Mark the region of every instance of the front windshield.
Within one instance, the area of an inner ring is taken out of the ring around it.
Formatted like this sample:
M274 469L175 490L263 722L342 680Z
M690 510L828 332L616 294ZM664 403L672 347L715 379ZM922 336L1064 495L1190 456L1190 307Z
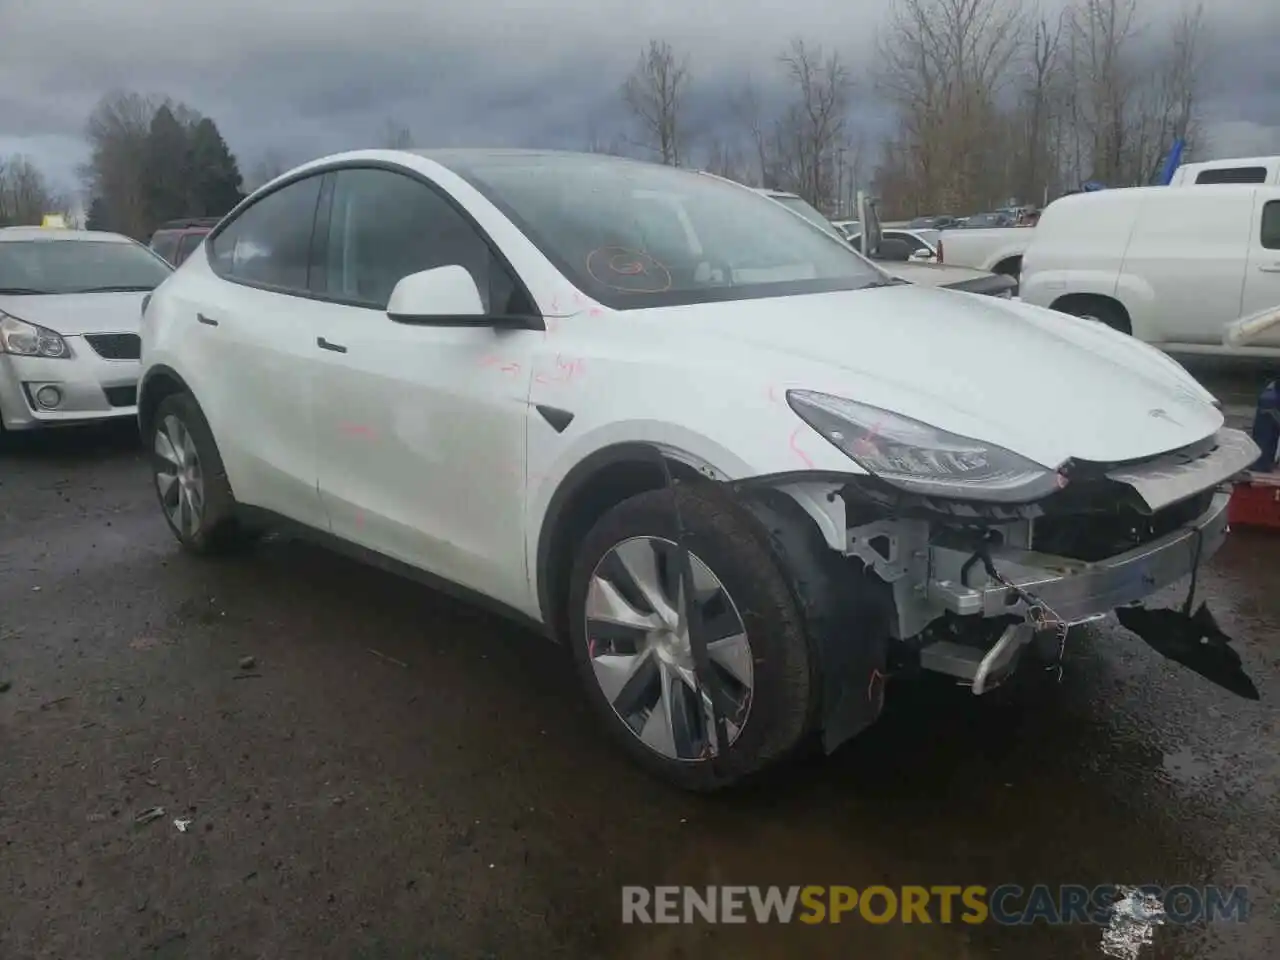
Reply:
M104 292L151 291L170 275L171 268L151 252L132 242L78 240L19 240L0 242L0 294L24 294L35 295Z
M824 231L815 230L779 204L744 187L690 171L609 157L566 154L454 155L431 154L470 183L504 212L572 283L606 305L623 309L859 289L885 282L885 277L854 253L829 223Z
M829 220L808 202L797 196L772 195L772 199L786 207L825 231L841 239L846 239Z

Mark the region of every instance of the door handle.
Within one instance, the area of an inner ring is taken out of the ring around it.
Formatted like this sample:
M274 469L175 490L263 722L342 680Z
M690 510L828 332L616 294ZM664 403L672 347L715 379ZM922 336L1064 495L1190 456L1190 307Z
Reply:
M1258 270L1262 272L1276 273L1280 273L1280 262L1269 264L1262 264L1258 266Z
M322 337L317 337L317 344L320 348L339 353L347 353L347 347L329 341Z
M210 326L218 326L218 321L209 317L208 317L201 313L197 313L197 319L199 323Z

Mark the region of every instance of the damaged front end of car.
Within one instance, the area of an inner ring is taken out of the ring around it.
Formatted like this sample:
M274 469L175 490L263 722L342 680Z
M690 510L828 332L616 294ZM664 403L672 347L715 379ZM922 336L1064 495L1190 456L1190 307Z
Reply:
M783 491L828 527L844 531L843 557L873 573L892 593L888 673L928 670L950 676L983 695L1013 674L1026 650L1039 645L1059 669L1069 629L1116 611L1120 623L1165 655L1242 697L1259 697L1237 655L1205 606L1192 610L1197 575L1226 539L1230 483L1255 460L1257 448L1246 434L1225 427L1191 445L1152 457L1116 463L1069 461L1051 470L993 445L948 434L916 421L823 394L794 391L787 397L795 413L867 471L861 476L758 477L741 485ZM833 682L846 688L829 694L823 739L829 751L862 729L880 708L850 710L848 702L869 699L866 664ZM1147 609L1141 602L1189 575L1187 600L1177 609ZM828 662L848 660L834 649L850 639L830 631L818 640Z

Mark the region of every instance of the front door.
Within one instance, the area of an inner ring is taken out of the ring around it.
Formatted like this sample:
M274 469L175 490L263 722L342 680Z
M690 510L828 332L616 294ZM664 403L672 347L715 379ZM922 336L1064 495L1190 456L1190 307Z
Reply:
M409 175L381 169L341 169L334 176L331 202L320 218L328 240L316 289L315 353L319 362L315 392L320 491L334 534L523 609L530 605L524 541L525 435L533 360L542 335L531 331L415 325L391 321L384 309L399 278L429 268L459 263L470 271L490 312L503 312L523 291L471 222L431 186Z
M1269 193L1259 197L1253 230L1251 234L1244 294L1241 315L1245 316L1273 307L1280 309L1280 199L1266 199L1274 193ZM1250 346L1280 348L1280 323L1259 336Z

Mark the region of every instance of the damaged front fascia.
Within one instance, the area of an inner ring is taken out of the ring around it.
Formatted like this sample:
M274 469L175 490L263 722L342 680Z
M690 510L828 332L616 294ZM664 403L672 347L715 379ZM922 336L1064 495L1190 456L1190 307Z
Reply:
M830 549L861 562L891 588L896 610L890 633L897 640L913 639L946 613L948 606L930 592L931 581L958 572L933 570L933 547L943 547L979 558L988 547L1002 546L1030 551L1037 519L1046 517L1125 514L1136 519L1152 514L1134 489L1108 476L1103 465L1082 464L1070 473L1074 480L1041 500L1022 504L999 504L930 498L907 492L871 476L812 472L753 477L729 484L743 491L769 489L784 493L810 517ZM983 564L966 564L967 587L979 587L988 578ZM1073 566L1079 562L1066 556L1059 558Z

